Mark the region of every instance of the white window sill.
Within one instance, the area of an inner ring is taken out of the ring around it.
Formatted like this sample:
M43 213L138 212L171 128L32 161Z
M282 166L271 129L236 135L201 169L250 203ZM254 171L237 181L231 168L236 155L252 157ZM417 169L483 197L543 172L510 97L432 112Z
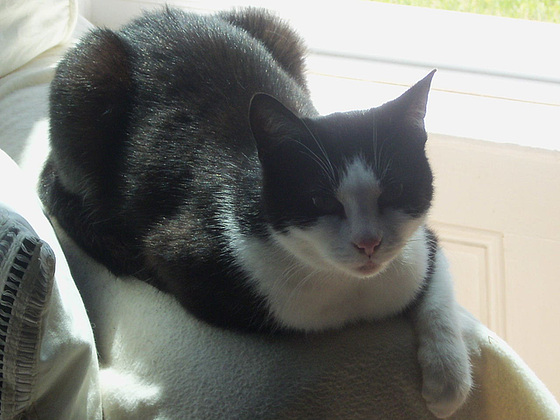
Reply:
M440 69L434 78L427 120L428 131L439 134L555 150L560 150L560 60L552 52L560 42L560 25L533 22L360 1L301 1L295 6L292 2L240 0L177 0L170 2L186 8L201 10L227 9L235 5L253 4L275 10L294 25L308 44L311 53L308 62L310 88L319 111L323 113L375 106L395 97L434 68ZM140 9L162 4L164 0L92 0L90 11L93 23L115 27L126 21Z

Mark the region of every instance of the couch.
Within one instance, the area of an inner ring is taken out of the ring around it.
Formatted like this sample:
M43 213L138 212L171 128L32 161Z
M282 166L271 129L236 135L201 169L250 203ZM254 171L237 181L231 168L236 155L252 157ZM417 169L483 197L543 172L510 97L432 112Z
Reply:
M90 25L79 13L76 0L25 0L0 2L0 419L331 419L433 419L421 396L421 378L416 359L416 341L409 321L402 316L376 323L364 323L337 331L300 337L277 337L244 335L212 328L189 315L173 298L134 278L117 278L81 251L63 231L44 215L36 193L38 177L48 150L48 89L56 61ZM462 312L463 334L469 346L475 385L467 402L452 418L458 420L560 419L560 406L544 385L508 345L465 311Z

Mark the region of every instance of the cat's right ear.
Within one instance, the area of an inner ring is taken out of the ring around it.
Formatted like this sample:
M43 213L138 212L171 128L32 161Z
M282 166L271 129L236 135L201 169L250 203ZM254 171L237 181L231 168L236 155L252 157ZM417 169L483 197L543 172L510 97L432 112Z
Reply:
M253 96L250 106L249 119L251 129L256 142L260 161L262 161L273 155L279 150L279 146L286 144L296 145L304 139L309 136L309 132L303 121L279 101L270 95L263 93L258 93Z

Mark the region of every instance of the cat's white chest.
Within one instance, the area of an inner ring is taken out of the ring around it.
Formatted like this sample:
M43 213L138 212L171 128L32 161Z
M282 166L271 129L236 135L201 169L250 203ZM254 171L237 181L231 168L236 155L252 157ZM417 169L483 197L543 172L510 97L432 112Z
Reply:
M317 270L302 264L271 245L265 245L259 241L244 241L241 251L244 255L245 267L251 271L254 286L266 299L270 312L279 323L288 327L308 331L315 331L338 327L354 321L385 318L401 311L413 300L423 283L426 270L426 255L420 246L396 258L385 271L373 277L362 279L346 275L330 270Z

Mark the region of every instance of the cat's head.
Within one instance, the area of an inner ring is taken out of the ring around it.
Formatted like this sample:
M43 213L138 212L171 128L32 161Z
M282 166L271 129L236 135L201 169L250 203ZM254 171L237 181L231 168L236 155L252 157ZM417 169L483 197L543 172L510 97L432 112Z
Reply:
M401 250L423 223L431 203L433 192L431 171L425 152L426 135L424 120L432 72L398 98L379 107L364 111L337 113L322 117L300 118L275 99L265 94L257 94L252 100L250 112L251 127L256 141L263 174L263 199L264 209L274 237L280 245L306 263L319 269L337 270L356 277L367 277L379 273Z

